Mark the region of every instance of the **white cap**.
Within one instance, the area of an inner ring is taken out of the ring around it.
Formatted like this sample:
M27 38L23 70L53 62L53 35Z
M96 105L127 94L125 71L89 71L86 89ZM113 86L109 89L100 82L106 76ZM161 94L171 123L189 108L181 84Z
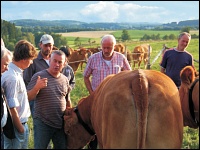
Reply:
M41 37L40 42L42 42L42 44L48 44L49 43L54 44L54 40L52 36L48 34L45 34Z

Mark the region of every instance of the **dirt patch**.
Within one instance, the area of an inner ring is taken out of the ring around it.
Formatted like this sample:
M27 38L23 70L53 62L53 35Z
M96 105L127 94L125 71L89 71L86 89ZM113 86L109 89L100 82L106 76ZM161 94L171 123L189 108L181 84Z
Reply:
M63 35L61 36L68 37L78 37L93 38L101 38L103 35L113 33L111 32L116 32L114 31L82 31L78 32L74 32L64 33L58 33Z

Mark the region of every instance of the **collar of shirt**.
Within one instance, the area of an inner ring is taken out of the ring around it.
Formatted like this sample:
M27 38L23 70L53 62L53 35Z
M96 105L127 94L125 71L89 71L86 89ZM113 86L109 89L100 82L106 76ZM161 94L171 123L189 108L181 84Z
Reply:
M9 64L9 67L16 71L18 73L22 75L23 74L23 70L21 69L12 62Z

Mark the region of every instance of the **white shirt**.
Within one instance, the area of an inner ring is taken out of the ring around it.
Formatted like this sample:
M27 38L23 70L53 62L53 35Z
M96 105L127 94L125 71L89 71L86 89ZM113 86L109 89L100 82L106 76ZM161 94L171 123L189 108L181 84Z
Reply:
M1 85L3 88L5 92L6 100L7 98L8 105L10 108L14 108L15 107L18 113L21 123L26 122L27 122L30 115L31 115L30 110L30 108L27 93L24 81L22 76L23 70L18 67L13 63L11 62L9 65L9 70L4 72L1 77Z
M1 121L1 127L4 127L6 125L8 114L6 104L4 100L3 104L4 110L4 114Z

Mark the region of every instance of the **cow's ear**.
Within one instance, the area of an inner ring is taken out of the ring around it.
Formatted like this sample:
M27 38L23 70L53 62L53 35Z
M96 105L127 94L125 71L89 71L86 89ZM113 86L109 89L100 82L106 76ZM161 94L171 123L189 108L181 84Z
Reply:
M69 116L73 115L72 114L73 109L68 107L68 108L65 109L64 115Z

